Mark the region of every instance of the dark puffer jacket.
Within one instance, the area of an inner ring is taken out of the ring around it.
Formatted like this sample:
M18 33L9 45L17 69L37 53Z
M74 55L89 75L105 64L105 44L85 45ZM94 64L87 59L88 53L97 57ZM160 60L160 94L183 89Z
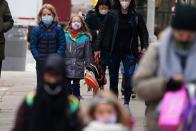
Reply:
M40 63L44 62L44 61L50 53L51 54L56 53L63 57L64 57L65 41L64 31L62 27L56 22L53 22L51 26L47 27L41 22L38 26L35 26L32 32L31 39L31 50L32 54L36 61Z
M12 28L14 22L11 15L8 4L5 0L0 0L0 61L4 59L5 57L4 51L5 47L5 42L4 33L8 31L11 27Z

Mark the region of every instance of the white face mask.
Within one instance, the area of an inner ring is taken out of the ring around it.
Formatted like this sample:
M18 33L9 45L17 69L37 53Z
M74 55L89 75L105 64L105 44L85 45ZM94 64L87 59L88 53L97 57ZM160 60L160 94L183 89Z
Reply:
M106 15L108 12L108 10L106 9L100 9L99 12L101 15Z
M72 25L72 29L77 30L79 30L81 27L81 23L79 22L73 22Z
M117 122L117 116L113 115L109 117L97 117L96 120L102 123L109 124L113 124Z
M121 6L123 9L127 9L129 7L131 0L127 1L122 1L120 2Z

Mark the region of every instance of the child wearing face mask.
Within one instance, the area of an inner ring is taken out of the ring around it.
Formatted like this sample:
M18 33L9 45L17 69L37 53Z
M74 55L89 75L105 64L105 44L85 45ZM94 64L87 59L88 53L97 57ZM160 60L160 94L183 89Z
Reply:
M41 84L42 83L41 78L43 71L43 66L48 55L53 54L57 54L63 57L64 57L65 39L64 35L64 31L62 27L58 24L57 15L55 8L51 5L49 4L45 4L41 9L38 15L38 25L34 27L31 35L31 39L30 46L31 52L36 62L37 78L37 87L39 88Z
M114 95L110 93L106 92L105 93L101 92L103 93L99 93L92 101L90 105L88 113L91 121L90 124L82 131L131 131L131 130L133 126L133 122L132 120L127 113L123 108L118 102L118 101Z
M83 19L81 16L75 16L71 18L65 33L66 42L65 57L65 74L67 79L66 80L66 86L69 90L69 92L70 94L76 96L79 100L81 96L80 93L80 80L84 78L84 74L85 64L90 64L92 61L92 51L90 41L91 40L91 36Z

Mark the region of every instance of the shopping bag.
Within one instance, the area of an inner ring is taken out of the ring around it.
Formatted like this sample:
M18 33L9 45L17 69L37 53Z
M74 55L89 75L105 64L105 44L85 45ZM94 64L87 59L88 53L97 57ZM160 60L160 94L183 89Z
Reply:
M181 130L183 121L183 114L186 109L188 105L189 101L186 89L185 87L181 87L183 88L179 90L174 92L167 92L164 96L160 106L159 118L158 123L160 128L164 131L177 131Z

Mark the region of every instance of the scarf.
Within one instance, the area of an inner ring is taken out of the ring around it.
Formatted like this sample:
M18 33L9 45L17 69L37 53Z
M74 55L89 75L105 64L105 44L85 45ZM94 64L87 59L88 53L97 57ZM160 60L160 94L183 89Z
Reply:
M159 67L158 72L159 76L166 77L164 78L169 78L173 77L177 75L183 75L185 79L186 82L195 82L196 80L196 41L194 41L192 48L186 54L186 65L184 69L183 68L181 64L181 60L179 56L177 55L176 50L177 50L175 41L173 38L172 31L169 27L169 29L167 29L160 40L159 55Z
M71 33L72 37L75 38L76 38L80 31L76 30L72 30Z

